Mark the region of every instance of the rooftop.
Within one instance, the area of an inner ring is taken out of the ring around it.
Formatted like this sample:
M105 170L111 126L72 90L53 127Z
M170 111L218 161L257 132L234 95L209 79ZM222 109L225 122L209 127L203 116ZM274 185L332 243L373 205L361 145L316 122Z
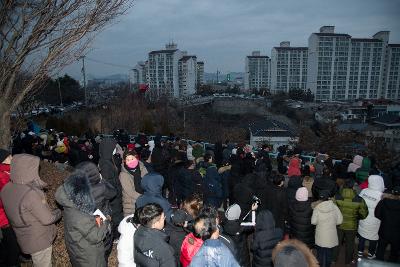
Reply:
M352 37L348 34L336 33L313 33L319 36L325 36L340 37L347 37L351 38Z
M274 49L279 50L308 50L308 47L273 47Z
M294 137L298 134L297 133L287 125L281 122L276 120L265 119L263 120L257 121L249 125L249 128L253 136L278 137Z
M378 117L374 119L374 123L382 125L389 127L400 127L400 117L399 115L391 114L385 114L383 115Z
M165 53L173 53L177 51L179 49L165 49L163 50L158 50L152 51L148 54L152 54Z
M247 56L247 58L270 58L267 56Z
M193 58L198 58L195 56L184 56L178 61L186 61Z

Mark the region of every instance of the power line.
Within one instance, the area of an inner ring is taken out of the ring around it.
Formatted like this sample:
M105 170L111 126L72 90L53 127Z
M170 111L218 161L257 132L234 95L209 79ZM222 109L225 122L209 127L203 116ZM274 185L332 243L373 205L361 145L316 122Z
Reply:
M86 57L87 60L101 64L105 65L109 65L110 66L122 68L131 70L133 68L130 66L128 66L116 64L103 61L99 60Z

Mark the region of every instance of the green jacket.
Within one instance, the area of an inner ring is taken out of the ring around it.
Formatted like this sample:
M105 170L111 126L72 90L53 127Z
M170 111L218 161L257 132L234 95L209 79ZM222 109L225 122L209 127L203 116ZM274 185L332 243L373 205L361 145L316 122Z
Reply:
M364 157L362 161L362 164L360 168L358 169L357 170L355 176L356 174L356 180L359 184L364 182L364 181L368 179L370 170L371 168L371 161L368 157Z
M343 223L339 227L340 229L345 230L357 230L358 225L358 221L367 217L368 213L368 209L365 202L363 198L359 197L353 189L343 188L335 197L335 202L341 212L343 216Z

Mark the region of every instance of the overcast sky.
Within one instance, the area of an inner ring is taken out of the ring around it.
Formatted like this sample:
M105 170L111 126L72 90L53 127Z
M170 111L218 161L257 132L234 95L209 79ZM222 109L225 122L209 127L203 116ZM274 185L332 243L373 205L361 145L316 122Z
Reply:
M205 72L214 72L218 69L223 72L235 71L244 72L244 58L254 50L260 50L262 54L270 56L272 47L278 46L281 41L286 40L290 41L292 46L307 46L308 38L312 32L317 32L322 25L336 25L335 32L347 33L355 37L369 38L379 30L391 30L390 43L400 43L400 0L338 0L332 1L310 0L280 0L276 1L258 0L136 0L134 5L126 15L100 33L92 44L92 49L87 55L86 68L89 75L101 76L119 73L128 74L129 68L133 68L137 61L146 60L149 51L163 49L166 43L172 40L178 44L178 48L192 54L197 55L198 60L205 61ZM81 78L81 65L77 63L66 68L64 71L76 78ZM94 59L123 66L119 67L101 64L89 60Z

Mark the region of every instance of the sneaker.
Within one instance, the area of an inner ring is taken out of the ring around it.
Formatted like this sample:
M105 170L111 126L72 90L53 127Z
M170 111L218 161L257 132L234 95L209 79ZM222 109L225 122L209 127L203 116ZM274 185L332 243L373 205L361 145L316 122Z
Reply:
M358 251L358 255L356 255L360 258L363 257L363 252L362 251Z
M369 253L368 252L368 257L367 258L371 260L376 258L376 255L375 254L373 255Z

